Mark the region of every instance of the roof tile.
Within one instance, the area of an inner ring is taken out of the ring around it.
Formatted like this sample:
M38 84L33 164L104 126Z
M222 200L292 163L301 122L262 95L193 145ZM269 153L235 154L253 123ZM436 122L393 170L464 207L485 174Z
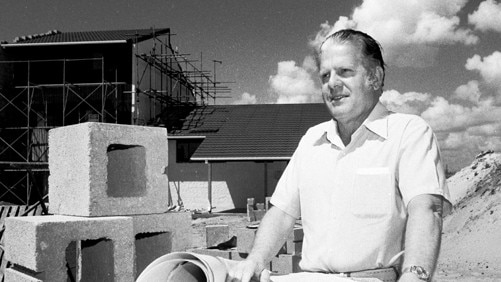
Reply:
M169 28L155 29L148 29L113 30L97 31L69 32L50 31L44 34L31 35L18 37L14 40L14 43L19 44L33 44L56 43L68 43L102 41L115 41L117 40L134 41L140 42L151 38L155 35L167 34L170 30Z
M207 106L198 108L192 111L185 120L182 130L174 129L168 132L172 135L181 135L185 136L196 135L200 136L204 129L207 131L206 137L191 158L195 160L234 160L257 159L263 160L277 158L287 159L291 157L300 139L309 127L331 119L323 104L262 104L260 105L241 105ZM206 128L217 129L209 133Z

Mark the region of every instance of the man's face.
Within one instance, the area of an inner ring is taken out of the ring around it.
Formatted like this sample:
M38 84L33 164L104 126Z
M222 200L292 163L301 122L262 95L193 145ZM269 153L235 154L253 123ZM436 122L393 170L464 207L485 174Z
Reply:
M360 48L348 42L342 44L330 39L323 44L320 56L320 74L322 82L322 93L323 99L332 117L341 123L354 121L363 122L370 113L379 99L378 95L374 92L369 79L369 74L363 64Z

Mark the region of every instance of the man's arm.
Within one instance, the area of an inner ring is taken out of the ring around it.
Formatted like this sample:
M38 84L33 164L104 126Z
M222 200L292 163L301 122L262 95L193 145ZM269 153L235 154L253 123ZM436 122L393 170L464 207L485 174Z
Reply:
M264 271L266 262L268 262L270 258L276 254L284 242L290 232L292 232L296 219L276 207L271 207L262 220L258 229L254 242L252 250L246 260L242 261L235 267L229 270L227 281L239 281L246 282L253 278L260 279L260 281L269 281L269 272Z
M424 194L415 197L408 203L408 218L405 239L405 257L402 269L415 265L420 266L429 271L430 275L434 272L440 248L442 227L442 207L443 201L441 196L428 194ZM420 281L414 273L404 273L399 281Z

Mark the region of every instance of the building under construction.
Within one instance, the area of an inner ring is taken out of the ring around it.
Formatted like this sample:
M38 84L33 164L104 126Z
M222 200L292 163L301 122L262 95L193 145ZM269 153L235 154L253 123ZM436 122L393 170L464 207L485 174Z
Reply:
M189 54L181 54L171 43L172 35L169 28L130 30L77 32L66 32L52 31L42 34L18 37L12 43L2 42L0 50L0 203L27 205L42 199L47 193L48 159L48 131L52 128L89 121L126 124L162 126L172 130L184 122L178 118L174 119L168 116L180 117L179 112L189 113L194 107L217 103L216 99L229 92L228 88L216 80L215 67L220 61L214 60L214 72L204 71L201 60L192 60Z

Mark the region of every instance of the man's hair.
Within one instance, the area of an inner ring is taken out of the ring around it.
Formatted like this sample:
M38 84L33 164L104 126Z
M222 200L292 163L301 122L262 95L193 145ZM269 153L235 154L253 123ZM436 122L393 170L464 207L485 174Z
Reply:
M367 34L363 32L351 29L344 29L336 32L326 37L319 46L317 50L315 55L317 63L317 66L320 66L320 59L321 49L323 45L327 40L331 39L337 41L341 43L348 42L353 43L360 47L363 57L372 63L376 65L381 67L383 71L382 87L384 83L385 68L386 64L384 62L382 54L382 48L379 42Z

